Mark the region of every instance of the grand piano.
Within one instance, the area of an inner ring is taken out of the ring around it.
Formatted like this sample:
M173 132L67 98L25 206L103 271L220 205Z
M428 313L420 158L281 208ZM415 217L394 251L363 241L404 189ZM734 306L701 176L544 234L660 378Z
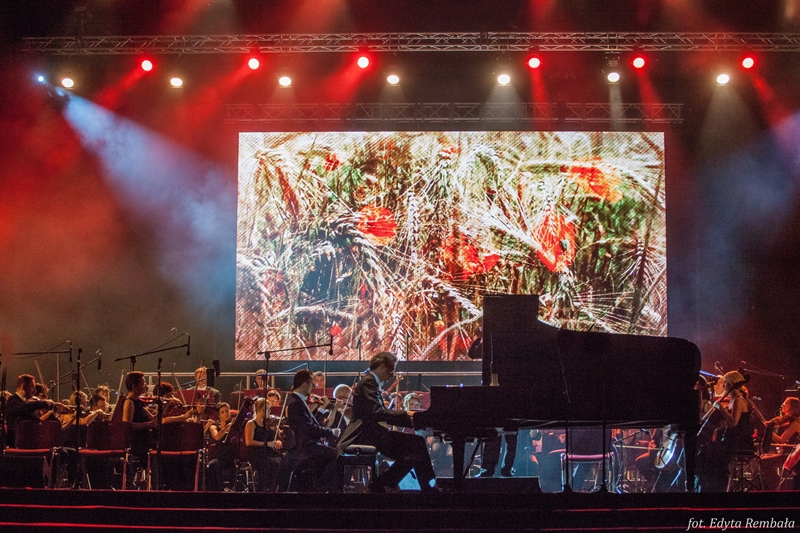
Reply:
M701 364L699 349L686 339L615 334L590 331L572 331L553 327L538 320L538 295L495 295L487 294L484 299L483 350L483 386L431 387L429 409L415 414L413 420L415 428L431 428L453 442L454 490L462 490L464 481L464 448L467 440L490 438L499 430L550 427L658 427L673 424L684 433L687 489L692 490L693 485L699 399L694 387Z

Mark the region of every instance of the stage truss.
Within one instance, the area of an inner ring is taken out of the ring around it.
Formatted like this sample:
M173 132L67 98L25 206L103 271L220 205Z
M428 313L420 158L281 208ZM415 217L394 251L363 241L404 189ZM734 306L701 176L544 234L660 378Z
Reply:
M24 51L53 55L193 54L211 54L331 52L411 52L496 51L501 52L562 51L591 51L614 52L645 51L713 51L800 52L800 33L655 32L540 32L437 32L433 33L381 33L313 34L115 36L51 37L30 37L24 39Z
M230 104L226 106L225 121L229 123L257 125L312 125L335 127L379 127L385 125L411 127L417 125L427 127L450 125L457 127L468 125L528 125L532 123L555 125L560 123L677 124L683 122L683 104L670 103L652 104L564 103L366 103L338 104L321 103L317 104Z

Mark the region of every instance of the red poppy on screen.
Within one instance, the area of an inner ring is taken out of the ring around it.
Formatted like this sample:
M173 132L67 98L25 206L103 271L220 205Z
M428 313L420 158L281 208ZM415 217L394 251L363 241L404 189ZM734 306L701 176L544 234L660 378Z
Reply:
M340 161L335 153L331 153L326 157L325 164L325 171L333 171L337 169L341 165L341 161Z
M337 336L341 334L342 333L342 329L337 325L339 324L334 324L330 329L329 333L331 334L329 335Z
M537 245L537 256L551 272L565 272L573 260L576 253L575 228L573 223L567 221L565 216L559 213L554 213L549 206L544 214L534 226L533 237Z
M357 220L356 225L357 230L362 233L367 240L375 246L387 246L396 236L397 225L393 213L387 208L370 204L362 209L356 216Z
M584 163L576 163L568 168L572 178L585 190L596 197L606 200L611 203L615 203L622 198L622 194L618 189L621 179L617 171L609 167L605 167L597 164L597 160Z

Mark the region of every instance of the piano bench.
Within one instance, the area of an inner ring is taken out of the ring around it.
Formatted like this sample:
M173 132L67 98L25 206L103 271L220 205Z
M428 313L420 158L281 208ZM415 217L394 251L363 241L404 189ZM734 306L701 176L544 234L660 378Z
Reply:
M347 493L368 493L375 476L377 454L377 450L374 446L356 445L350 445L339 458L341 470L342 492Z
M572 473L567 471L567 465L573 466L580 464L596 464L597 472L595 479L595 488L599 487L603 481L599 480L602 470L601 462L605 461L605 470L607 487L609 491L614 491L613 482L614 477L612 472L614 452L610 452L605 454L599 454L585 455L560 453L561 465L561 469L562 487L565 487L572 482ZM578 487L573 489L578 493L582 487Z

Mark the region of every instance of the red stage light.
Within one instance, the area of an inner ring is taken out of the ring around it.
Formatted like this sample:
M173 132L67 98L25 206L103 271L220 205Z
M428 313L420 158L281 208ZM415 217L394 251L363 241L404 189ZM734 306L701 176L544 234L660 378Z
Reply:
M362 68L363 69L367 68L369 66L370 62L369 58L363 55L358 58L357 63L358 67Z
M532 69L536 69L540 67L542 63L541 59L537 56L533 56L527 61L528 66Z
M260 62L258 58L252 57L248 60L248 67L253 70L257 70L260 66Z
M143 71L150 72L153 68L154 66L151 60L146 59L141 61L140 65Z
M747 55L743 58L741 63L743 68L748 69L750 69L755 66L755 58L752 56Z
M642 55L638 55L633 58L632 63L633 67L639 69L643 68L646 64L646 60L645 59Z

